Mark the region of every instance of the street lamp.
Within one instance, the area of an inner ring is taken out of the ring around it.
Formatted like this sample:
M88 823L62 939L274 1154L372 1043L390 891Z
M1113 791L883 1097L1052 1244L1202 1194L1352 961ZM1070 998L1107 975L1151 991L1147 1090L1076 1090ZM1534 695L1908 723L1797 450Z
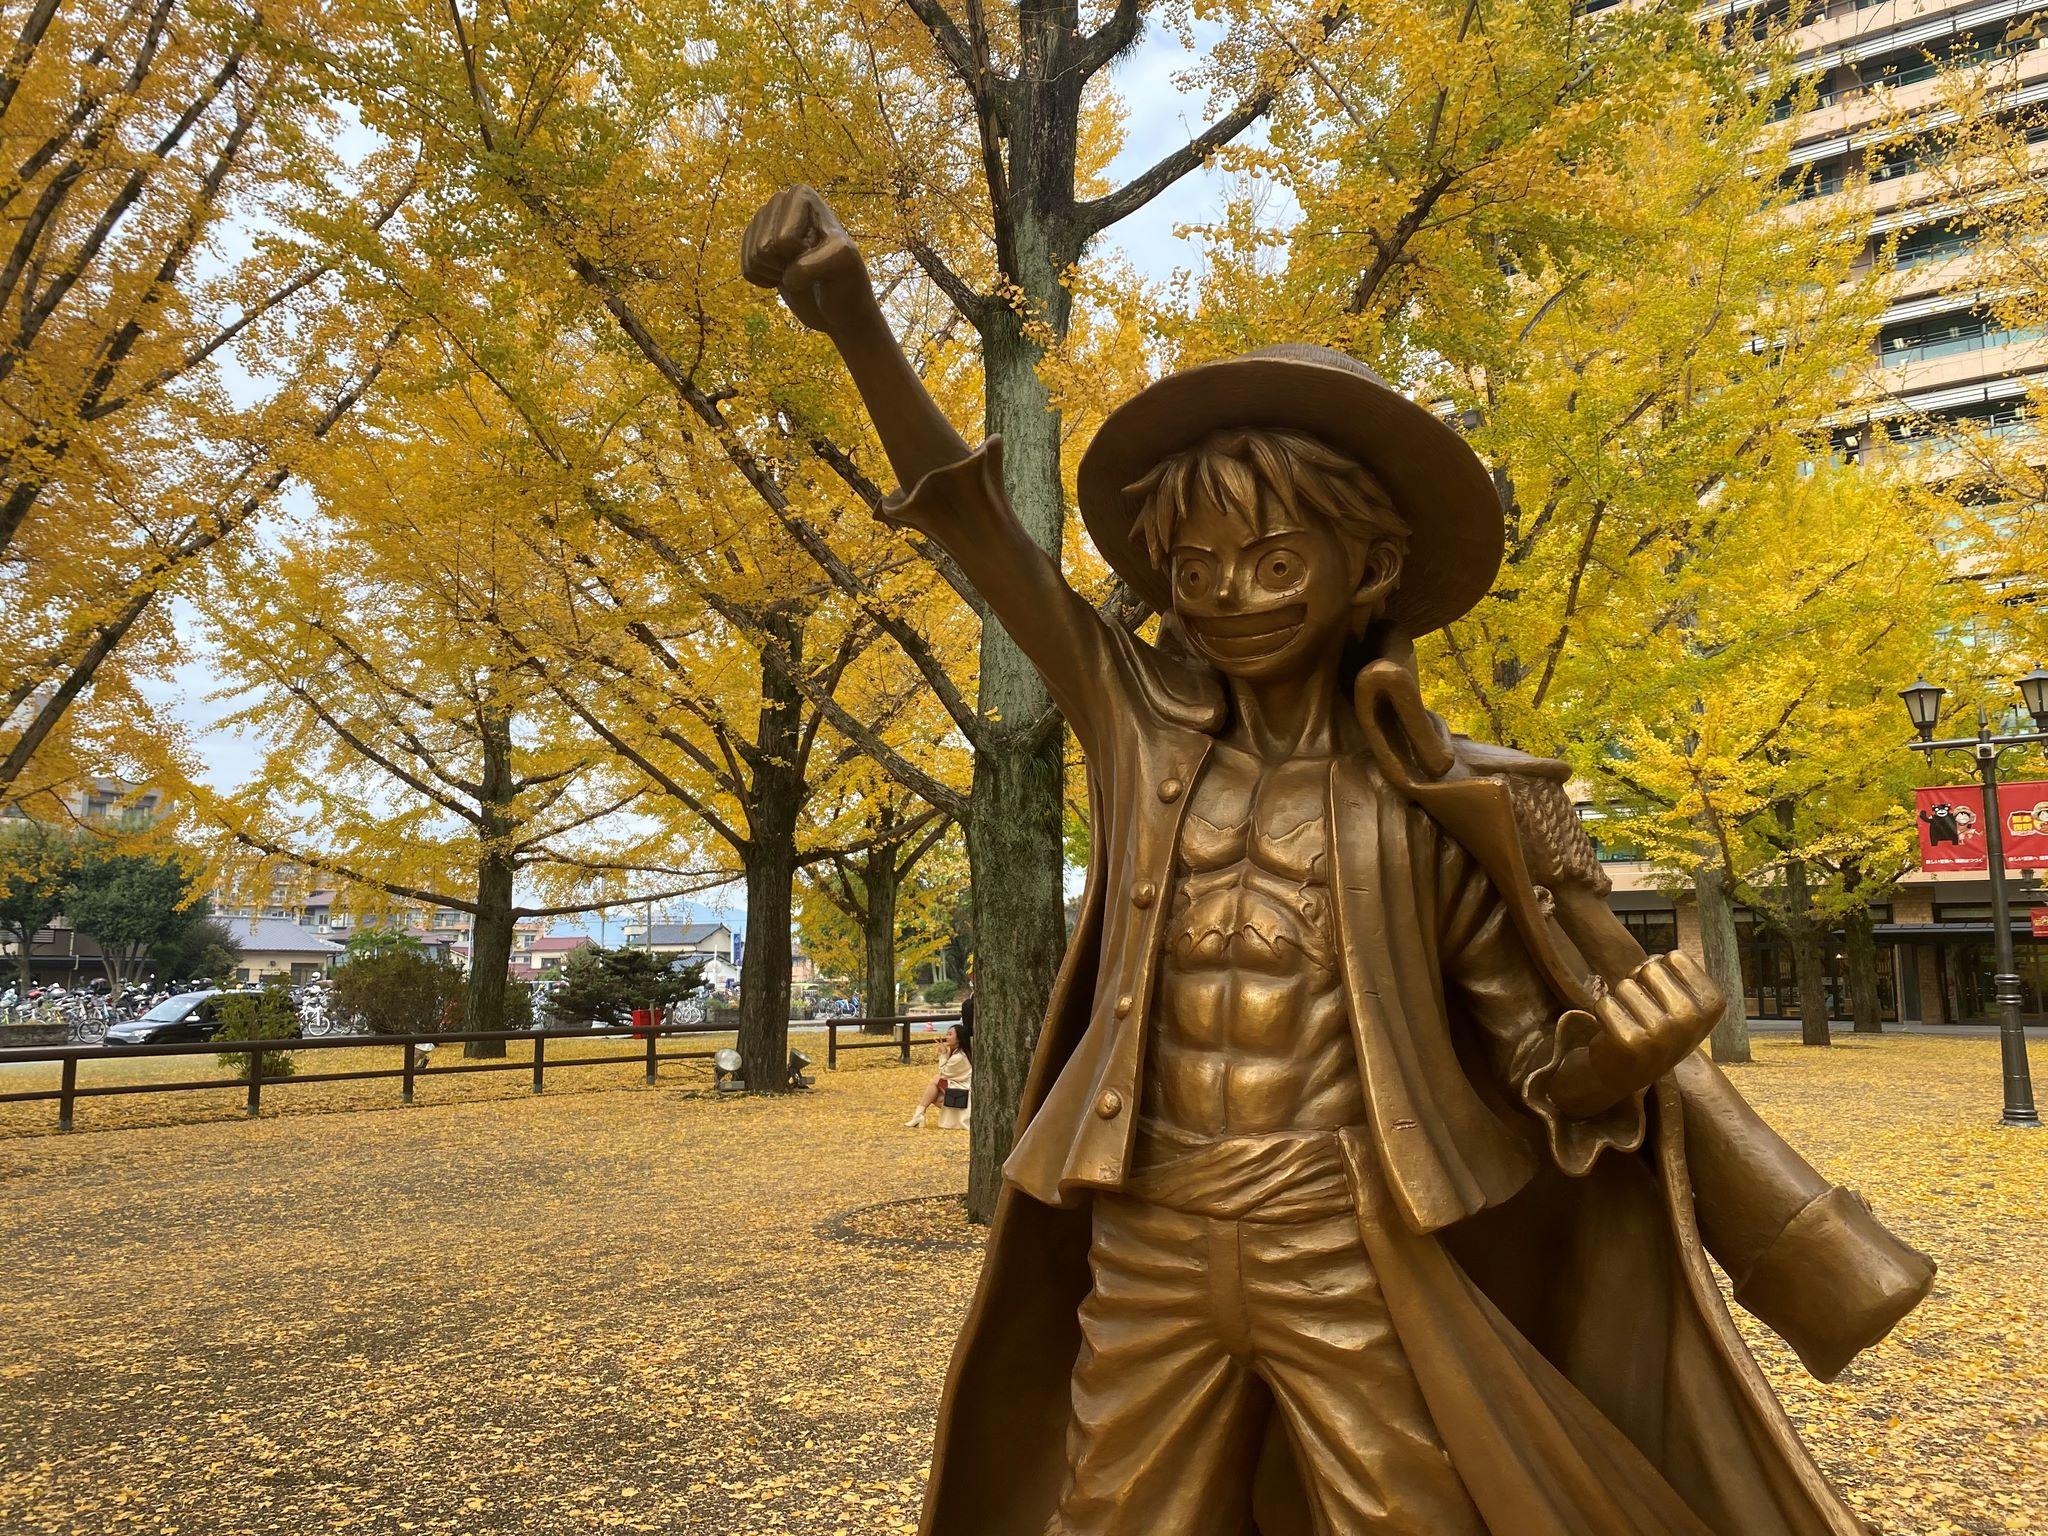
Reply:
M1974 756L1983 788L1987 867L1991 890L1997 972L1994 977L1994 993L1999 1009L2004 1101L2003 1120L2008 1126L2038 1126L2040 1122L2033 1101L2025 1033L2020 1011L2024 996L2017 971L2005 877L2002 815L1998 800L1998 766L2001 749L2048 742L2048 672L2038 668L2016 681L2024 703L2037 729L2030 733L1993 735L1980 705L1975 737L1934 740L1943 690L1921 679L1899 693L1920 739L1907 745L1932 760L1937 751L1962 750Z
M1934 728L1939 718L1940 706L1945 690L1920 678L1912 686L1900 691L1900 697L1904 701L1910 718L1922 742L1931 741Z
M2038 667L2016 680L2025 706L2038 732L2048 732L2048 671Z

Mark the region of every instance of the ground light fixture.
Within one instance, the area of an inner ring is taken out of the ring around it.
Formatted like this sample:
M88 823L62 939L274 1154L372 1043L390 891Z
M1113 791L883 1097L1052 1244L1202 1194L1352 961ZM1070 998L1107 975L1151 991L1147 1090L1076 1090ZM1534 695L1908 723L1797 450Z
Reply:
M1986 867L1991 889L1996 966L1992 987L1999 1011L2005 1125L2036 1128L2040 1123L2033 1099L2022 1008L2026 997L2017 967L2003 846L2005 827L1998 796L2000 755L2004 749L2036 746L2048 741L2048 672L2038 667L2015 681L2035 727L2032 732L1993 734L1985 709L1979 706L1975 736L1939 739L1933 736L1945 690L1920 678L1899 693L1919 739L1907 745L1932 761L1938 752L1961 751L1973 757L1982 788Z
M807 1089L814 1086L814 1080L805 1074L805 1069L811 1065L813 1059L801 1050L792 1049L789 1056L788 1069L788 1082L790 1087L796 1089Z
M728 1048L715 1052L712 1058L714 1073L714 1089L719 1092L743 1092L746 1084L741 1076L743 1061L738 1051Z

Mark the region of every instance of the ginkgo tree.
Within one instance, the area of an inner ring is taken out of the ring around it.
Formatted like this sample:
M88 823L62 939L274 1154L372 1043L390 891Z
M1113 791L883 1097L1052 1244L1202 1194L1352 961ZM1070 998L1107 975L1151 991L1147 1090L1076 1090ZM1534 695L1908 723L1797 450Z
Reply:
M226 559L200 599L217 676L239 707L226 719L265 747L261 769L247 782L219 792L191 774L182 787L201 820L241 847L298 864L357 893L466 911L475 917L464 1024L475 1031L501 1028L514 924L520 917L564 915L631 900L670 899L731 877L730 866L693 864L636 809L647 788L596 748L528 658L505 642L504 625L538 601L555 577L535 556L533 537L576 492L530 444L499 395L477 390L426 332L393 365L404 378L303 465L316 513L276 542Z
M1270 63L1236 83L1207 129L1120 185L1103 175L1116 146L1118 106L1104 87L1109 66L1138 40L1146 16L1135 0L1084 19L1075 6L1024 4L955 17L938 4L807 11L736 5L634 11L593 3L513 16L455 5L437 20L393 6L376 47L339 70L367 120L395 139L428 141L436 157L465 163L495 212L517 212L519 261L551 251L786 531L927 681L973 754L971 794L959 796L828 708L832 727L888 765L905 787L962 818L972 865L981 953L982 1090L998 1103L1015 1100L1064 941L1061 850L1062 724L1036 677L953 571L938 574L965 605L976 654L966 666L944 662L926 626L952 599L881 614L863 562L842 559L838 536L859 537L824 509L879 504L878 460L836 373L755 296L738 289L733 257L746 216L779 186L808 180L839 198L881 262L937 388L1010 441L1009 490L1034 539L1057 553L1066 542L1066 424L1039 366L1072 330L1075 268L1095 240L1257 121L1297 62L1273 40ZM1011 1122L997 1114L976 1119L970 1202L983 1215L993 1206ZM1309 34L1327 31L1339 18L1303 7Z
M938 775L945 752L930 693L896 651L871 645L888 624L908 559L872 526L843 548L829 548L816 523L835 514L799 481L782 490L783 466L770 446L734 462L727 438L698 431L671 389L650 386L643 361L573 275L524 251L493 246L498 205L456 173L433 183L434 227L358 251L364 281L380 284L409 323L441 349L448 379L503 435L492 455L546 490L545 496L501 494L492 503L504 542L520 547L524 578L516 604L471 589L461 624L515 661L522 683L539 690L567 734L643 790L632 811L646 822L645 847L667 849L669 867L722 871L745 885L747 931L738 1024L748 1083L771 1092L786 1082L793 882L805 866L834 857L859 857L896 834L865 830L859 809L822 795L860 756L847 733L896 741ZM805 539L864 593L857 602L821 573Z
M407 165L374 155L346 165L328 147L339 135L339 107L304 64L307 52L350 25L346 6L205 7L174 0L44 0L15 10L18 25L0 72L0 200L7 226L0 262L0 554L0 791L45 809L156 725L134 678L164 671L180 654L161 600L224 542L240 538L284 485L293 455L322 438L374 382L389 335L374 309L348 289L334 250L352 231L389 222L410 195Z
M1772 105L1786 87L1781 38L1728 39L1657 9L1589 17L1542 3L1480 10L1417 2L1384 10L1379 27L1330 41L1295 112L1278 117L1268 145L1240 157L1250 185L1284 184L1301 210L1284 237L1258 216L1251 193L1206 235L1216 259L1166 334L1183 358L1307 335L1363 355L1457 420L1493 469L1508 533L1502 571L1486 601L1421 649L1429 696L1461 729L1573 764L1619 842L1643 845L1698 898L1709 960L1734 1004L1715 1043L1723 1057L1747 1056L1732 900L1738 894L1812 953L1825 848L1868 874L1891 856L1895 817L1872 847L1867 799L1816 788L1869 783L1870 735L1841 727L1842 709L1863 708L1898 656L1926 654L1939 621L1925 559L1943 501L1893 466L1838 463L1834 427L1872 385L1870 335L1888 297L1883 269L1867 265L1854 201L1798 204L1789 129ZM1700 755L1733 752L1756 799L1699 791ZM1777 806L1798 805L1798 838L1776 836ZM1803 990L1820 1006L1817 972Z
M837 851L807 868L797 908L806 950L828 974L859 978L862 1010L871 1021L884 1021L898 1014L899 974L935 956L952 937L951 916L956 896L966 885L962 854L951 818L917 801L870 762L841 786L848 821L856 820L870 841L855 850ZM870 1022L868 1033L887 1034L887 1022Z

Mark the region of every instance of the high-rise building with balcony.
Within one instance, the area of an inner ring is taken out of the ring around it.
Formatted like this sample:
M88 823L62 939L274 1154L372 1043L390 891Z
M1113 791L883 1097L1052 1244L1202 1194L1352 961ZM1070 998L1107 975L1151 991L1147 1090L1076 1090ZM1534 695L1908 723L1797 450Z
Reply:
M1978 240L1986 205L2014 194L2009 185L1960 182L1945 159L1957 71L1976 71L1983 87L1976 105L2003 115L2023 131L2032 175L2048 177L2048 0L1836 0L1819 6L1776 0L1732 0L1703 11L1702 19L1761 29L1789 24L1798 90L1782 103L1793 134L1794 215L1842 206L1825 200L1853 198L1862 217L1865 266L1893 257L1894 275L1888 306L1873 337L1876 385L1832 425L1834 452L1846 460L1904 457L1912 473L1957 486L1971 463L1956 445L1974 435L2014 446L2038 463L2048 444L2029 405L2048 397L2048 336L2000 321L1988 306L1998 265ZM1916 873L1873 913L1880 948L1879 1004L1886 1019L1932 1024L1995 1019L1990 891L1981 873ZM1614 884L1613 906L1648 949L1700 946L1699 923L1688 899L1669 896L1670 879L1628 848L1601 843L1597 819L1589 825ZM1765 1020L1797 1017L1797 995L1789 946L1751 912L1736 910L1748 1016ZM2048 942L2031 937L2030 907L2048 908L2048 893L2035 871L2011 872L2016 944L2030 1020L2048 1018ZM2028 571L1970 569L1968 555L1947 550L1967 575L1998 583L2001 601L2039 601ZM1829 1012L1839 1020L1849 1015L1840 942L1827 945Z
M2048 161L2048 5L2042 0L1833 0L1794 28L1795 71L1812 92L1787 103L1800 106L1792 157L1801 200L1854 197L1867 216L1866 263L1892 249L1896 272L1890 306L1874 339L1881 389L1835 431L1836 451L1857 459L1877 451L1925 458L1924 474L1943 477L1946 444L1961 430L2008 436L2029 432L2027 396L2048 374L2048 339L2037 329L2012 329L1987 307L1990 264L1976 239L1983 208L2011 192L1997 185L1961 185L1942 165L1955 73L1968 70L1983 81L1982 106L2029 125L2037 174Z

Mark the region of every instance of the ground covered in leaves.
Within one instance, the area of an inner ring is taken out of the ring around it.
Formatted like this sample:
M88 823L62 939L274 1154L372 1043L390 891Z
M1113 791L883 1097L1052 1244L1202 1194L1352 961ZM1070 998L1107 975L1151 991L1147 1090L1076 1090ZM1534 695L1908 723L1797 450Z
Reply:
M116 1105L230 1114L196 1094L96 1101L71 1137L20 1135L49 1121L8 1115L0 1168L0 1530L10 1535L380 1533L897 1533L913 1524L938 1386L978 1261L978 1241L959 1221L965 1137L900 1127L928 1067L901 1068L879 1051L800 1099L718 1101L686 1067L654 1089L629 1086L630 1069L593 1068L568 1080L604 1090L528 1096L517 1073L428 1084L414 1108L389 1107L393 1083L350 1113L349 1084L278 1089L260 1120L131 1126ZM1915 1037L1847 1041L1826 1052L1766 1041L1740 1085L1827 1173L1859 1187L1893 1226L1944 1263L1940 1289L1894 1338L1828 1388L1812 1383L1771 1340L1759 1348L1823 1463L1887 1536L2048 1531L2048 1134L1998 1130L1996 1042Z

